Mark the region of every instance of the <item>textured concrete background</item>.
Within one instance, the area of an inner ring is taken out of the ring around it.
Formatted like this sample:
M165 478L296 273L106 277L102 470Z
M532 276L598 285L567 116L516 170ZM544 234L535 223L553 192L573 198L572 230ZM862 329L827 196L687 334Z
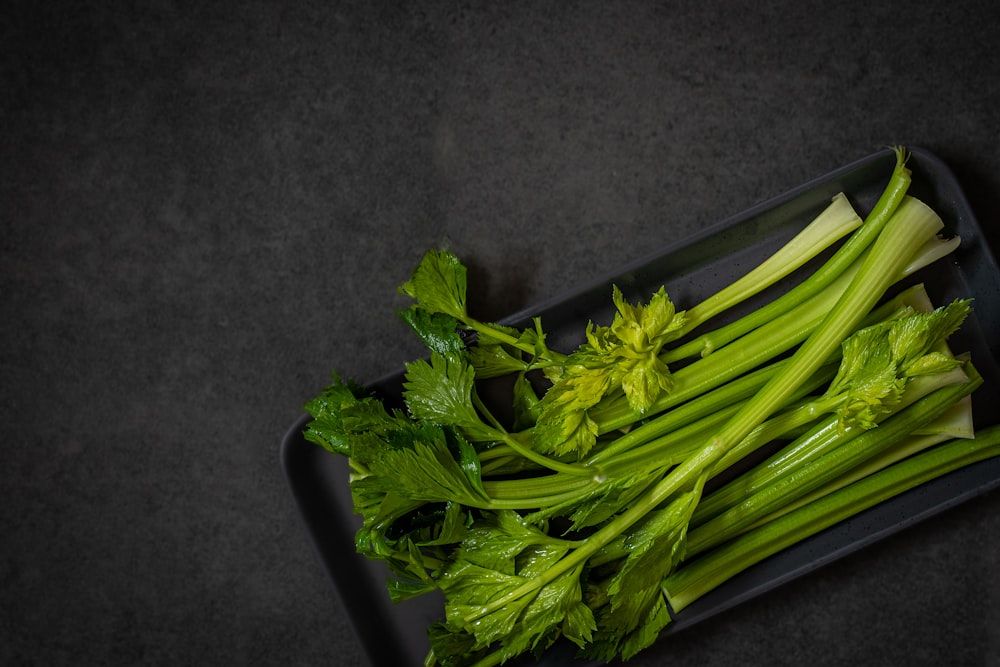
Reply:
M815 2L723 2L409 3L280 2L6 3L0 23L0 437L0 665L354 665L364 659L330 583L310 547L278 465L278 441L333 370L364 381L396 369L420 349L396 317L396 289L425 249L447 243L474 268L473 297L483 318L496 317L563 292L579 281L891 143L919 145L938 153L956 171L995 247L1000 247L1000 11L994 1L941 3ZM636 665L1000 664L1000 497L994 492L738 609L632 661Z

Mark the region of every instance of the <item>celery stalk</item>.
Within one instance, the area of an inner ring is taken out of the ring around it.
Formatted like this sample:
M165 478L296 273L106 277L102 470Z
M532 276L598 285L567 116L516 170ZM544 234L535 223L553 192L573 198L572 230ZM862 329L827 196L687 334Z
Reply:
M896 163L889 181L880 198L867 217L862 227L818 270L790 291L759 309L752 314L694 339L665 353L664 359L667 363L698 355L705 356L759 326L772 320L822 291L845 270L857 260L878 234L903 200L911 182L911 174L906 165L907 154L901 149L896 149Z
M692 516L692 526L698 526L747 498L766 486L775 484L779 480L790 475L862 433L862 428L855 426L840 427L838 417L832 416L821 421L813 429L791 443L764 462L704 498ZM947 373L931 376L916 378L909 385L895 410L897 412L940 388L966 382L970 379L960 368Z
M918 400L884 421L876 428L865 431L833 450L743 498L740 502L690 531L688 538L687 552L689 556L695 556L730 539L765 517L856 468L909 435L915 429L925 425L944 414L958 401L969 394L982 384L982 378L969 366L970 379L964 383L941 388Z
M686 311L685 324L679 332L678 338L693 330L716 315L756 294L792 273L842 237L858 228L863 223L844 194L840 193L833 197L831 203L808 225L776 252L745 275Z
M742 535L691 561L666 578L661 586L674 612L679 612L696 600L750 566L817 533L880 503L924 483L971 464L1000 455L1000 425L981 430L973 439L956 439L906 459Z

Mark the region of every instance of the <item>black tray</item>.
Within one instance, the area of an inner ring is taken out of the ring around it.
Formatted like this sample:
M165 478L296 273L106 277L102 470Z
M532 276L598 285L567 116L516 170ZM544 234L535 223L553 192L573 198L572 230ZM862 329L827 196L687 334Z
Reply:
M662 284L679 308L713 292L760 262L812 219L839 192L845 192L862 216L872 207L888 179L896 157L886 149L837 170L624 267L574 293L556 298L506 318L505 322L524 326L534 315L541 315L552 349L570 350L579 344L587 321L609 322L612 312L610 284L617 284L631 300L645 299ZM291 489L316 548L328 570L370 661L375 665L420 665L429 647L424 630L442 615L441 600L432 596L392 605L385 590L386 568L355 553L353 537L361 521L352 511L346 460L304 440L301 434L309 418L306 414L290 428L281 445L282 464ZM980 428L997 422L995 406L1000 404L1000 270L951 170L925 150L911 149L913 180L910 193L932 206L945 221L945 235L961 235L962 245L955 254L912 277L905 284L923 281L936 306L961 297L974 297L974 312L950 343L955 352L969 351L985 382L974 396L975 424ZM664 636L681 630L1000 485L999 456L951 473L851 518L751 567L678 613ZM402 371L371 383L369 389L390 399L400 394ZM552 665L577 664L569 652L557 648L538 663Z

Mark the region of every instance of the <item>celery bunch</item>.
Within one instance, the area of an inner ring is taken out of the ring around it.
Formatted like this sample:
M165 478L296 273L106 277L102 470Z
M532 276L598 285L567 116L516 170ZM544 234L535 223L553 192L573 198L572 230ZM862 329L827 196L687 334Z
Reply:
M357 551L385 562L396 576L387 585L396 601L438 589L445 595L444 620L429 629L432 648L427 665L499 664L524 653L540 654L559 639L575 643L583 656L608 660L633 655L652 643L678 610L751 563L880 498L972 458L996 454L995 435L973 437L967 398L982 382L970 360L953 355L945 342L967 316L972 304L964 299L933 308L920 285L885 299L894 283L954 250L958 241L938 238L944 223L929 207L907 194L910 181L905 152L898 148L896 165L881 198L862 222L845 195L838 195L817 219L761 266L700 303L680 311L662 288L645 303L630 304L615 286L610 295L616 311L611 323L587 325L582 346L566 353L550 349L540 319L524 330L474 319L466 307L466 267L449 251L429 251L401 290L415 302L401 315L427 345L429 356L406 365L402 408L391 408L339 377L306 407L312 417L304 437L350 460L352 498L364 522L356 537ZM836 246L824 264L782 296L730 324L710 328L712 319ZM514 418L505 424L480 398L480 382L507 376ZM766 444L788 442L783 450L711 492L712 480ZM953 453L915 459L911 453L957 436L965 442L928 451Z

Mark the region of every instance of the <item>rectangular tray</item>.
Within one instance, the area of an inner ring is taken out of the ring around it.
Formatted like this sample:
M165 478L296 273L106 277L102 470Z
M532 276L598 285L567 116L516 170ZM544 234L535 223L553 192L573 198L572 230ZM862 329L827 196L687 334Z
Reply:
M540 314L552 349L570 351L580 343L587 322L608 323L612 315L611 284L617 284L630 300L644 300L663 284L679 309L709 294L758 264L810 221L839 192L845 192L863 217L874 204L888 179L896 158L886 149L841 168L599 278L574 293L549 300L504 319L506 323L523 326ZM331 577L372 665L420 665L429 647L424 630L442 616L441 599L432 595L393 606L385 590L386 568L355 553L353 538L361 519L353 514L346 460L304 440L301 433L309 419L305 414L288 431L281 444L281 461L291 490L316 549ZM1000 270L950 168L929 152L914 147L908 164L914 174L910 193L933 207L945 221L945 235L961 235L962 245L952 257L937 263L892 290L923 280L936 306L963 297L974 297L974 312L950 342L956 352L968 351L985 381L973 397L977 428L997 423L996 411L989 408L1000 403ZM946 475L851 518L753 566L678 613L663 636L675 633L1000 485L999 456ZM399 397L402 379L402 359L399 372L372 382L368 388L392 402ZM595 664L575 661L564 646L549 653L537 665ZM753 300L741 308L745 310L755 307Z

